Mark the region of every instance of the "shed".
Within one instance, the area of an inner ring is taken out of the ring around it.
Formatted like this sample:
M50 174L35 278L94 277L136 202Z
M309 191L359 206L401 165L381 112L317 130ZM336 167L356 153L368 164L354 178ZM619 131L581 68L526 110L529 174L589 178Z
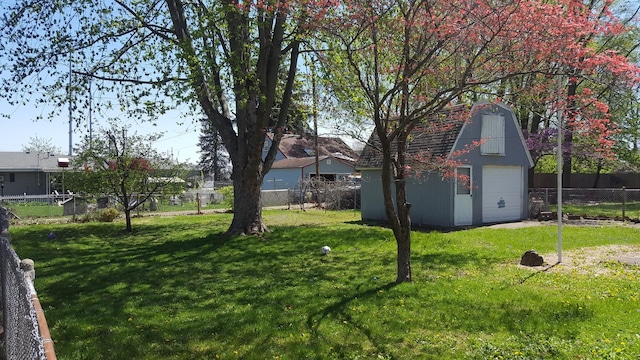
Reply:
M60 203L63 207L63 216L73 215L77 215L86 214L88 211L88 203L86 199L74 195L68 199Z
M407 201L412 204L411 217L413 225L429 227L452 228L522 220L528 218L528 169L534 165L513 110L503 103L476 103L469 111L468 107L458 106L450 108L439 115L443 125L439 131L426 131L417 127L411 135L406 152L415 155L421 152L429 152L431 156L457 160L462 164L455 169L456 178L445 180L441 174L433 172L423 173L407 179ZM386 221L381 182L382 157L375 145L377 139L374 133L362 153L355 167L362 173L361 195L362 220ZM459 175L469 177L470 185L461 181ZM454 157L470 145L471 150L458 157ZM471 145L482 140L480 147Z

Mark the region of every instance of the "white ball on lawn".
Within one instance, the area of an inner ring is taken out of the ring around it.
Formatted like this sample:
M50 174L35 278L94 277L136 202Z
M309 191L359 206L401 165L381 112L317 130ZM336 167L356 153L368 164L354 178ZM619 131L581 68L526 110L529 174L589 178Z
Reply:
M328 246L323 246L321 249L322 254L324 255L328 254L331 250L332 249Z

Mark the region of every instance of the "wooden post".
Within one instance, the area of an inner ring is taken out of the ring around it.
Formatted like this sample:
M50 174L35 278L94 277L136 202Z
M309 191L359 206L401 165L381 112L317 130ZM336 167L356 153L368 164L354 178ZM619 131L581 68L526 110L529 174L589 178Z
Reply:
M625 219L626 211L626 188L624 185L622 188L622 216L623 220Z

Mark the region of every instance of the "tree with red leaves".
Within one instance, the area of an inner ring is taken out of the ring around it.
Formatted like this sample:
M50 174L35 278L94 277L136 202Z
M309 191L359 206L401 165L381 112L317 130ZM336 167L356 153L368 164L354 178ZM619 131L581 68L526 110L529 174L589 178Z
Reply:
M112 124L111 128L98 131L98 136L92 139L86 138L82 141L78 154L72 159L74 168L81 171L69 172L67 176L67 184L76 191L79 191L97 196L109 196L115 199L119 206L124 211L127 232L132 232L131 213L151 198L160 194L169 195L174 195L183 189L183 182L177 179L184 171L184 165L164 156L153 149L153 143L159 139L161 134L153 134L142 136L136 134L126 133L128 129Z
M406 196L407 168L444 171L455 164L443 164L431 158L426 162L419 162L405 153L415 127L437 126L434 115L452 104L465 103L466 94L488 91L502 81L525 74L539 74L554 78L561 76L567 81L575 68L585 74L604 70L621 77L625 73L632 80L637 80L638 69L615 53L594 54L580 40L590 33L620 31L614 16L592 18L589 8L574 0L564 0L553 3L535 0L403 1L352 1L345 2L323 22L326 36L320 41L331 50L321 52L327 74L342 100L352 101L351 107L367 111L376 126L374 132L383 158L381 175L386 214L397 243L397 282L411 281L411 223Z

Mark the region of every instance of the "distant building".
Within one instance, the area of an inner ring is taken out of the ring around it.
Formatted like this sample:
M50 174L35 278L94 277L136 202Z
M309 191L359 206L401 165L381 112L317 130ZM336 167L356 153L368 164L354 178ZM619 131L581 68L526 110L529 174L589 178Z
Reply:
M264 176L262 190L295 189L302 180L317 176L315 162L315 137L290 134L285 134L281 141L273 164L269 172ZM356 154L342 139L335 137L318 137L318 156L320 177L332 181L344 179L353 174L356 160ZM273 134L267 134L263 150L263 158L265 157L273 139Z
M16 195L36 195L49 194L53 192L51 175L62 172L65 167L69 165L69 157L63 155L59 155L47 153L19 152L0 152L0 188L3 196Z

